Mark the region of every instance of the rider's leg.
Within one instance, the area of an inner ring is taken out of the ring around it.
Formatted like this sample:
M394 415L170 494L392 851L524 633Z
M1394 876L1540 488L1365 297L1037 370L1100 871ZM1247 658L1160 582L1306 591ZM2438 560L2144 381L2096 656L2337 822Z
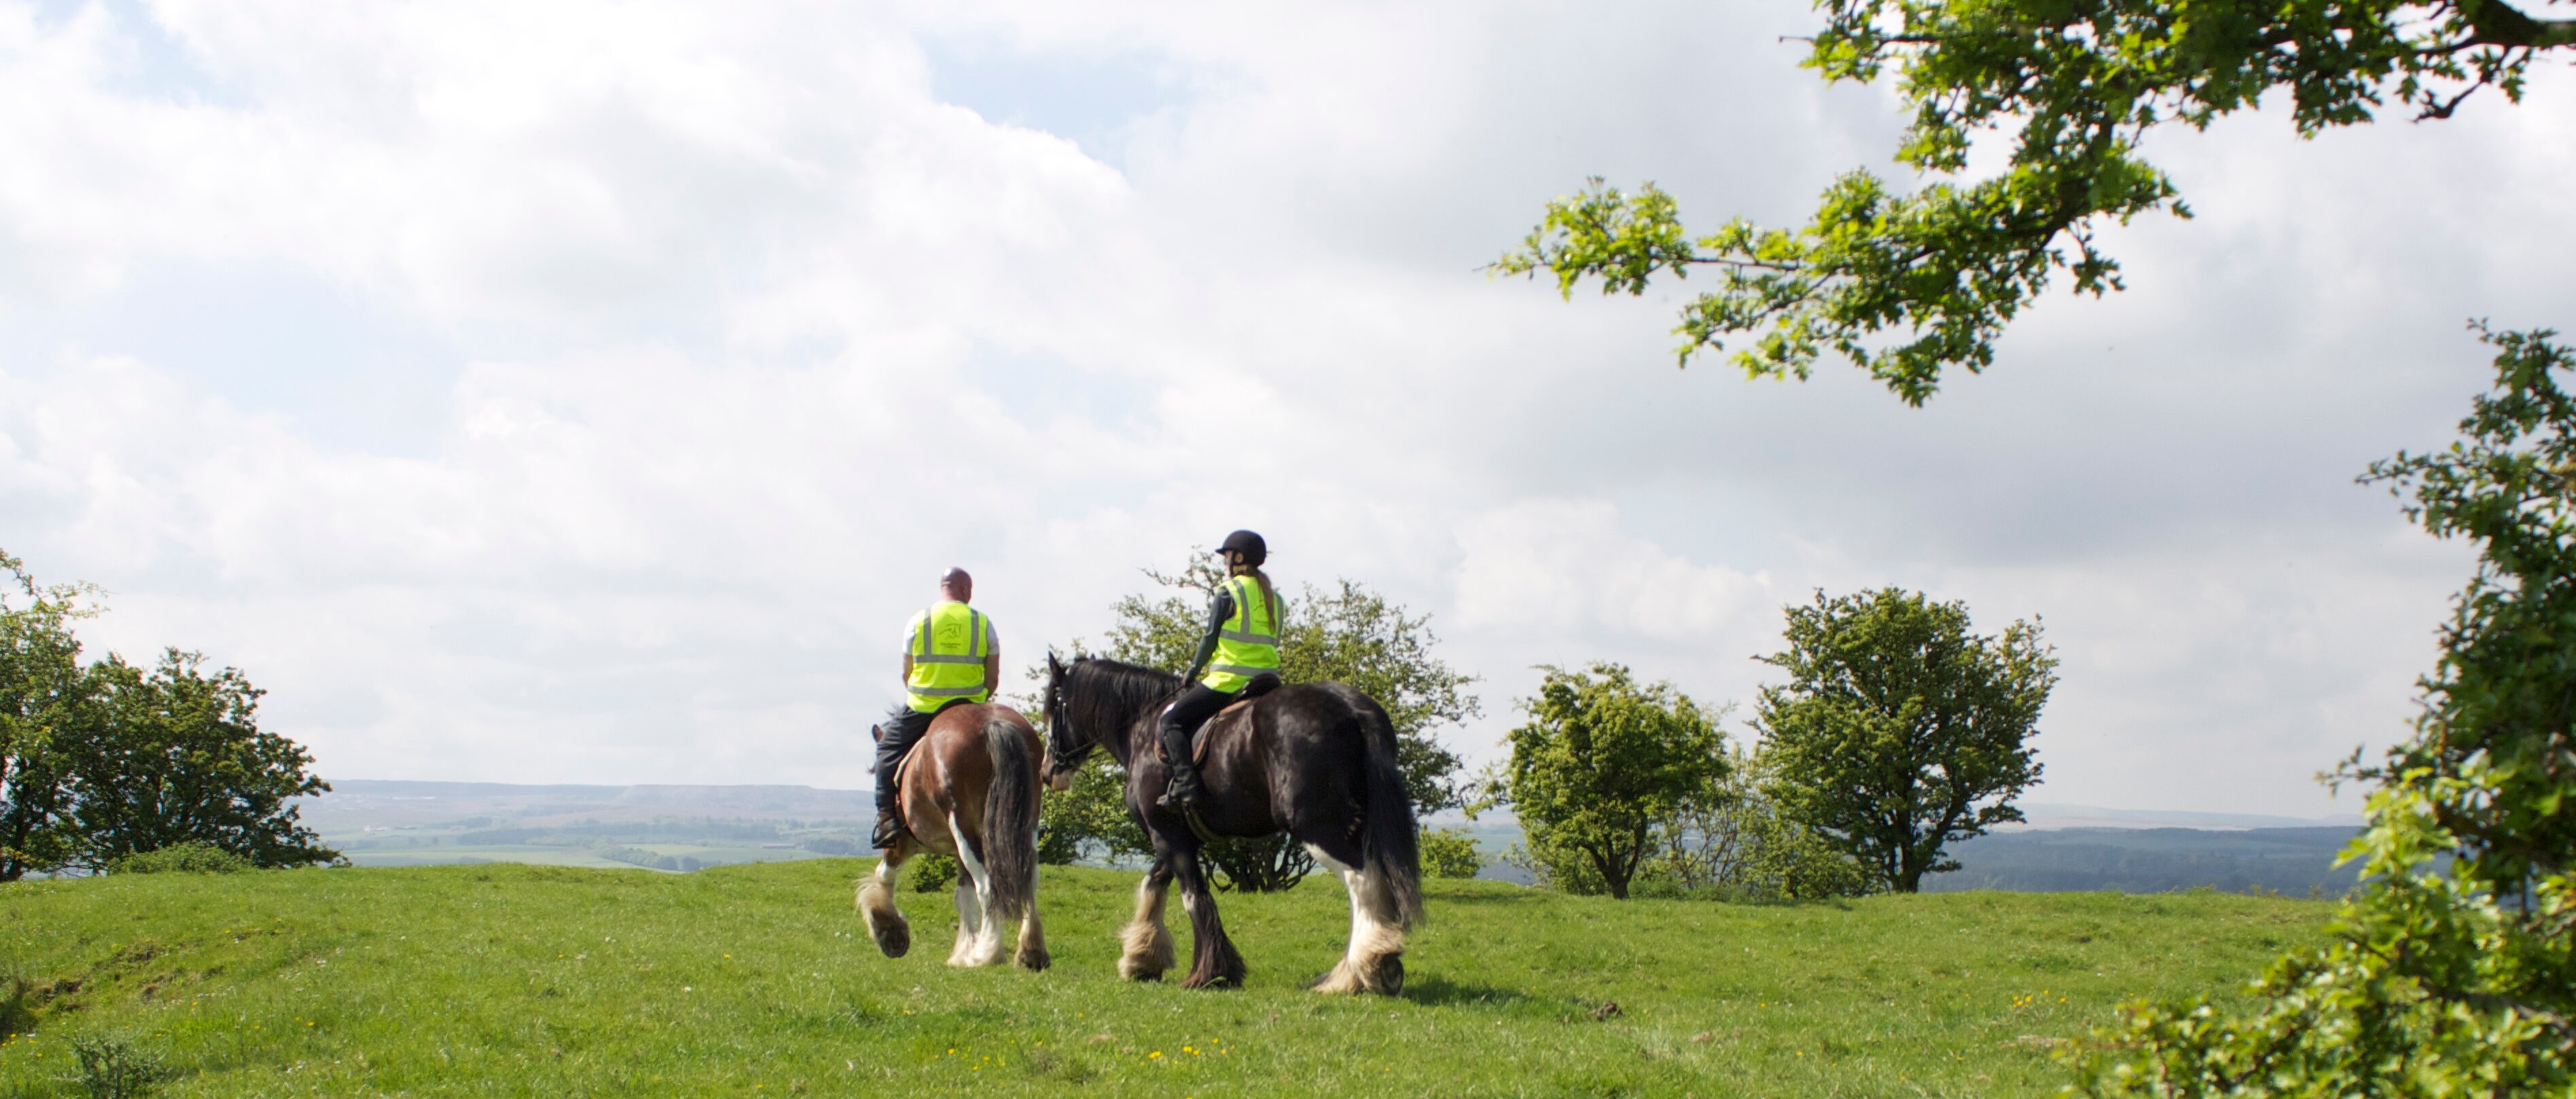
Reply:
M1160 756L1169 777L1166 791L1157 802L1166 808L1178 809L1196 803L1200 787L1190 749L1190 735L1206 720L1220 711L1236 697L1233 693L1217 691L1203 684L1191 684L1161 715L1159 727Z
M876 753L876 797L877 820L870 844L881 849L891 847L900 833L895 814L897 794L895 785L901 761L926 732L933 716L906 708L896 717L881 724Z

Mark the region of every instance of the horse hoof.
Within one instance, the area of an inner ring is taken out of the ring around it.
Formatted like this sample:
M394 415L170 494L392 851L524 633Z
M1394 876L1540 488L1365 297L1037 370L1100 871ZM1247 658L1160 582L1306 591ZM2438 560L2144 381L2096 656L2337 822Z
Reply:
M1195 974L1183 981L1181 987L1191 989L1209 989L1222 990L1239 989L1243 983L1241 977L1225 975L1201 976Z
M1021 952L1016 961L1019 966L1033 972L1043 972L1051 967L1051 956L1043 950Z
M911 943L908 927L898 925L882 929L876 937L877 944L885 956L891 958L901 958L907 954Z
M1390 957L1381 964L1376 975L1378 986L1375 991L1390 997L1400 996L1405 982L1405 970L1400 958Z

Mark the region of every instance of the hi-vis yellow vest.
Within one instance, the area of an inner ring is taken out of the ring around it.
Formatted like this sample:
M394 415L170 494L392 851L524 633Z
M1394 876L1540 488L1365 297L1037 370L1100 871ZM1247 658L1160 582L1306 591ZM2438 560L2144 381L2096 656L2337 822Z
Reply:
M1277 606L1265 597L1261 583L1250 575L1238 575L1228 579L1235 609L1233 615L1221 624L1218 643L1201 683L1212 689L1230 693L1240 691L1253 676L1263 673L1276 674L1279 668Z
M976 704L988 700L984 684L984 666L995 642L989 620L963 602L942 601L913 618L908 626L908 651L913 669L907 682L909 706L917 712L932 713L952 700L963 699Z

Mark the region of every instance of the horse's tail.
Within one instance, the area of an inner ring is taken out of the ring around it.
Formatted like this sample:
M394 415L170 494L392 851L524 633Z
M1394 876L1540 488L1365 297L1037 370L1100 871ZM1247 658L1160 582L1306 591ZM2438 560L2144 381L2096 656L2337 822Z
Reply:
M1367 896L1360 898L1380 921L1407 928L1426 919L1421 890L1416 822L1399 765L1397 740L1387 715L1374 701L1354 690L1352 709L1360 724L1366 749L1365 780L1366 801L1361 838Z
M1029 731L1021 725L997 716L986 723L985 734L993 769L983 824L984 858L992 881L994 913L1000 918L1016 918L1027 912L1033 902L1036 885L1035 835L1039 818L1039 796L1035 760L1029 748Z

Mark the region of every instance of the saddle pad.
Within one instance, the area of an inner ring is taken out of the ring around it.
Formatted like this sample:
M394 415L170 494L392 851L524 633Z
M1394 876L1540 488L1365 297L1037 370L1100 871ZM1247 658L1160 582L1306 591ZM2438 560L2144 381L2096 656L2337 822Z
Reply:
M1212 739L1210 732L1220 721L1250 706L1256 698L1243 698L1228 705L1202 723L1193 733L1192 756L1194 765L1203 765Z

